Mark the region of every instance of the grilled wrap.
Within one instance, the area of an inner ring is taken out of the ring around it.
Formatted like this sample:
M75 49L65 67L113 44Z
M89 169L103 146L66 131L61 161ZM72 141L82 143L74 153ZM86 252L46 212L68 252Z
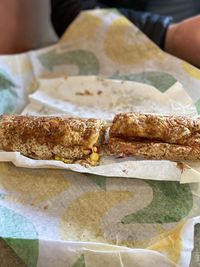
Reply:
M193 119L179 116L165 116L153 114L124 113L116 115L113 121L110 131L110 136L113 137L133 139L138 138L159 141L172 144L185 145L200 145L200 118Z
M147 141L138 141L131 140L131 141L118 138L110 138L108 142L109 151L111 154L123 157L126 156L133 156L146 159L164 160L179 161L192 160L190 161L196 160L200 160L200 150L197 146L197 148L184 145L183 146L175 144L164 143Z
M48 117L27 116L17 115L2 115L0 118L0 149L7 151L17 151L26 156L36 159L53 159L62 160L67 163L75 162L79 160L83 160L93 165L98 164L99 158L99 144L104 135L105 124L102 120L90 119L68 118L48 116Z
M148 159L169 160L175 161L192 160L200 160L200 119L194 119L177 116L166 116L150 114L127 113L125 114L119 114L115 116L110 131L110 136L108 140L108 150L110 154L119 156L122 155L136 156Z

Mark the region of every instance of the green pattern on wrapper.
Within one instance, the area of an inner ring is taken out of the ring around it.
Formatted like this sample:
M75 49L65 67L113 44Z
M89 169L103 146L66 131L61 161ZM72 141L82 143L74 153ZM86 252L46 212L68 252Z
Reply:
M128 215L123 218L121 222L124 224L137 223L153 224L154 223L169 223L178 222L185 217L186 217L192 208L193 204L193 199L192 194L190 188L188 184L179 184L178 182L158 181L146 181L151 187L153 191L153 199L151 203L146 207L134 213Z
M38 246L37 233L33 225L29 220L13 211L4 207L0 207L0 235L9 246L22 260L27 266L33 267L37 266L38 252Z
M49 52L42 54L38 57L42 65L46 68L52 71L55 66L62 65L75 65L78 67L79 71L79 75L96 75L99 73L100 65L99 67L99 62L94 53L84 50L78 50L66 52L58 53L54 50L49 51Z
M15 85L13 81L11 79L7 74L0 70L0 114L11 113L15 110L16 103L17 99L17 95L15 91L14 92Z
M38 240L36 239L22 239L4 238L5 242L9 245L9 247L13 249L13 250L23 261L28 267L35 267L37 266L38 252Z
M6 242L6 241L1 238L0 239L0 266L5 267L27 267L27 266L23 261Z
M81 255L77 261L71 266L73 267L85 267L85 262L84 255Z
M101 176L99 176L91 174L90 174L85 175L89 178L95 183L99 186L105 191L106 191L106 179L108 178Z
M200 114L200 99L198 101L197 100L195 104L197 111L197 113Z
M0 193L0 200L3 200L5 198L5 194L4 193Z
M117 79L119 79L133 81L148 84L155 87L156 88L160 91L164 93L167 90L176 82L176 79L171 75L167 73L154 71L156 72L147 72L135 73L123 75L116 73L110 78Z

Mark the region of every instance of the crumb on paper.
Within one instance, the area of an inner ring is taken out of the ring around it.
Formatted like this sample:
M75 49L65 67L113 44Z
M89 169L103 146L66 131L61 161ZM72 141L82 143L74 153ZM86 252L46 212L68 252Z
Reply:
M129 172L125 169L121 171L124 173L127 174Z
M125 158L127 156L123 153L120 154L120 155L115 158L118 159Z
M184 169L190 169L186 164L182 162L178 162L176 167L181 170L181 173L184 173L182 172L186 170Z
M88 90L83 91L85 92L76 92L76 95L85 96L93 96L94 94Z
M101 95L103 92L99 90L97 93L97 95Z
M48 208L48 205L46 205L42 208L45 210L49 209Z

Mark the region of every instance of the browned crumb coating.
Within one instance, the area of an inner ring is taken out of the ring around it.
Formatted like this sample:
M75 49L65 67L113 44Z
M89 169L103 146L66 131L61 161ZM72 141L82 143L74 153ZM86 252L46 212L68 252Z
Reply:
M130 139L141 138L149 140L154 140L161 141L167 143L183 145L200 145L200 118L193 119L184 117L176 116L166 116L150 114L127 113L125 114L119 114L115 116L110 132L111 137L127 138Z
M87 158L93 153L93 149L97 150L98 143L102 137L105 125L105 124L102 120L89 119L69 118L48 116L48 117L13 115L2 115L0 118L0 149L7 151L19 151L24 155L36 159L55 159L55 157L71 161Z
M200 119L194 119L177 116L166 116L150 114L127 113L125 114L119 114L115 116L110 131L110 136L108 142L108 149L110 154L119 155L128 155L146 158L147 159L170 160L174 161L191 160L200 160Z
M179 161L192 160L200 160L200 150L197 146L197 148L188 146L183 146L174 144L155 142L145 141L147 142L141 141L130 141L117 138L110 138L108 142L108 149L111 155L122 156L133 156L141 158L149 159L164 160Z

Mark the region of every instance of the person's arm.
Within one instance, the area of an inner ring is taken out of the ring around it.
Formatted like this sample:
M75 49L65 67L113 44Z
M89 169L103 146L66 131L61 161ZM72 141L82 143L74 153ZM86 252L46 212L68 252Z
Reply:
M135 25L156 44L163 49L164 47L166 33L170 24L171 24L173 20L172 17L168 16L164 16L147 12L136 11L132 9L120 8L119 7L119 11L125 16Z
M8 54L24 52L33 49L39 48L43 46L51 44L57 40L57 38L51 25L50 18L50 5L49 0L0 0L0 34L1 32L0 41L0 54Z
M155 43L160 47L167 52L196 66L200 68L200 15L185 20L174 24L172 18L167 16L163 16L151 13L141 12L136 11L131 9L121 9L120 7L119 11L124 15Z
M173 23L173 19L167 16L163 16L155 14L143 12L139 12L134 10L128 9L119 9L123 15L124 15L134 24L142 31L155 43L167 52L196 66L200 68L200 15L185 20L178 23Z
M164 50L165 48L165 51L173 55L185 60L194 65L198 67L200 67L200 15L199 15L183 21L179 23L170 25L169 27L166 36L165 45Z
M91 0L51 0L52 4L52 12L51 16L52 22L58 36L61 36L69 25L75 18L80 12L82 10L93 9L96 7L105 8L109 8L106 4L110 3L110 6L118 7L118 10L125 16L142 31L153 41L158 45L163 48L164 44L165 34L169 25L172 21L172 18L150 13L137 11L133 9L129 8L122 8L116 4L112 4L114 3L109 1L105 1Z

